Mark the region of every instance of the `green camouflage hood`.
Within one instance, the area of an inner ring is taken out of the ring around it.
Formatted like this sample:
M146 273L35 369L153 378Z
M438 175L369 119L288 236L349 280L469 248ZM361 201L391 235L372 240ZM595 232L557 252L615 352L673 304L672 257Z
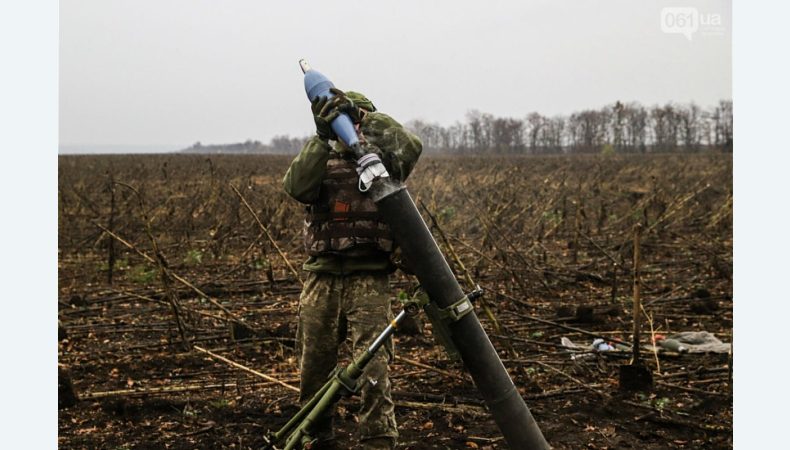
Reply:
M356 106L368 112L374 112L377 110L373 104L367 97L360 93L352 91L346 91L345 93L346 97L352 101Z

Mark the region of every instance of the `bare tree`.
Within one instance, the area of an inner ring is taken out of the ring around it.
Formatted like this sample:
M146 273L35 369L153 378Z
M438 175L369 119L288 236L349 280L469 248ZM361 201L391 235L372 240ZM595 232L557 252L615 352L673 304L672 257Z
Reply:
M565 128L566 119L560 116L552 118L544 118L544 126L542 127L538 142L541 153L562 153L564 144L563 139Z
M726 152L732 152L733 146L733 105L731 100L723 100L719 102L719 106L715 109L716 121L715 125L716 135L716 147Z
M440 152L454 154L483 153L521 154L571 153L596 153L608 148L619 153L652 151L661 152L687 151L692 152L715 148L725 151L732 150L732 102L724 99L716 107L705 110L693 103L657 105L647 108L635 102L625 103L619 101L599 109L590 109L564 116L547 117L535 112L530 113L522 120L504 117L498 117L475 110L467 111L465 123L457 122L447 127L421 120L412 120L405 125L421 138L426 152ZM271 147L280 148L288 144L292 147L298 143L284 141L284 137L276 137L272 142Z
M528 137L527 139L528 146L531 153L543 153L540 148L541 142L540 144L539 139L543 130L545 122L545 118L535 111L526 116L525 123L526 133Z
M631 103L625 108L624 113L626 121L627 145L630 151L643 153L646 151L647 137L647 128L648 114L644 107L636 103Z
M691 152L695 152L699 150L701 133L700 130L701 126L700 122L701 116L700 109L696 104L692 103L684 107L682 106L676 108L676 113L678 117L680 125L680 133L681 141L685 150Z

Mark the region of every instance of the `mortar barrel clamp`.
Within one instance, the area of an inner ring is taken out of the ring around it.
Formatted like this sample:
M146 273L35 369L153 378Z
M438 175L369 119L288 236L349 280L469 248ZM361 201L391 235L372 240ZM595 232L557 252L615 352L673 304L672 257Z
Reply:
M440 308L439 311L443 319L448 319L452 322L456 322L460 320L465 316L474 310L472 301L479 298L484 294L484 290L478 286L473 291L467 294L456 302L445 308Z

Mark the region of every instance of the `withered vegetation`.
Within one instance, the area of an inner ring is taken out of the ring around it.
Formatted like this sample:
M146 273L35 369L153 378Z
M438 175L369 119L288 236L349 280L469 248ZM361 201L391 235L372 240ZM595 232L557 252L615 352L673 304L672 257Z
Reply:
M732 161L730 155L704 153L691 155L599 155L422 159L407 185L464 287L477 282L486 290L485 303L477 303L478 315L545 434L555 448L719 448L732 446L731 356L716 354L653 354L648 348L654 334L707 330L726 342L732 341ZM282 385L298 386L298 370L293 349L298 298L303 207L284 194L280 182L290 159L284 156L129 155L121 156L62 156L59 160L59 319L63 325L59 350L62 380L69 378L80 401L65 402L59 412L59 447L69 448L258 448L263 432L282 423L296 408L296 393ZM450 361L433 341L429 323L420 335L398 335L392 372L402 448L506 448L460 364ZM632 229L641 223L642 299L646 321L642 329L643 358L657 383L651 393L625 393L617 388L618 367L629 362L628 352L571 354L559 344L562 336L587 346L596 335L613 342L631 340ZM353 446L355 399L341 401L338 414L342 445ZM392 277L392 297L411 294L417 280L399 273ZM274 382L195 349L195 345L279 381Z

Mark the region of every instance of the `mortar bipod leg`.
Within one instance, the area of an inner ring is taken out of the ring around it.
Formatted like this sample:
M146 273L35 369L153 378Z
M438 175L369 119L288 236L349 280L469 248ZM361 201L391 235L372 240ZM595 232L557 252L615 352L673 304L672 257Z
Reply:
M332 384L333 379L329 379L322 387L294 416L274 434L270 437L266 439L269 447L265 447L266 450L273 449L275 444L281 441L292 432L295 427L308 415Z
M394 320L383 330L363 353L343 370L336 371L335 375L312 397L310 401L279 430L273 437L270 445L285 440L286 445L283 450L293 450L302 448L313 440L310 434L312 424L322 416L334 403L339 395L352 395L359 391L357 383L367 365L386 341L392 335L408 314L416 314L420 310L408 307L400 311Z

